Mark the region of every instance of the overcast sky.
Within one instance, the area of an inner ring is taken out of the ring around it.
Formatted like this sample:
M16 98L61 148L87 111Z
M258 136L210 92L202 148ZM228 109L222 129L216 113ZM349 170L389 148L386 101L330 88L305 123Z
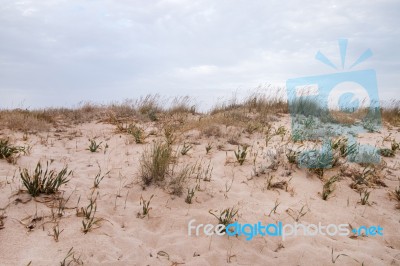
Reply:
M351 70L376 69L380 99L399 98L400 42L400 1L310 1L192 0L133 1L121 0L62 0L13 1L0 0L0 108L60 106L73 106L82 101L105 103L138 97L150 93L166 96L183 95L193 96L200 104L207 105L219 98L231 96L233 91L244 94L259 86L284 86L286 79L339 72L314 59L317 51L321 51L336 64L340 65L340 56L337 42L338 38L348 38L347 67L370 47L374 56Z

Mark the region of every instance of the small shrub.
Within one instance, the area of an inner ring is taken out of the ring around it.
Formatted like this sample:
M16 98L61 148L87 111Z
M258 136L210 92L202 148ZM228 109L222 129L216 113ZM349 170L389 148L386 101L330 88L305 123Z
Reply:
M73 172L68 170L66 166L58 173L54 170L48 170L49 164L48 162L44 173L40 162L39 161L33 173L29 173L25 167L22 171L20 169L20 176L22 180L23 184L27 189L29 194L35 197L42 193L45 194L52 194L57 193L60 186L69 182L68 176Z

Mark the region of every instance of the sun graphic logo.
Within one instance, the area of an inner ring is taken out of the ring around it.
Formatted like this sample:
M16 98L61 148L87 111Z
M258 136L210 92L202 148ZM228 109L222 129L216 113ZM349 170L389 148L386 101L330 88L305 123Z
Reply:
M297 78L287 80L286 85L289 108L292 124L292 137L294 141L313 140L323 140L322 149L309 150L301 153L299 158L300 166L311 168L328 168L332 166L333 155L332 146L332 137L345 136L348 147L352 147L352 153L346 156L351 161L373 163L379 162L380 158L375 148L368 145L360 145L355 141L358 133L377 131L381 126L381 118L376 73L373 69L350 71L355 67L372 56L372 52L369 48L361 54L357 60L346 69L346 57L348 40L344 39L338 40L341 62L341 70L319 50L316 55L316 59L339 72L323 75Z

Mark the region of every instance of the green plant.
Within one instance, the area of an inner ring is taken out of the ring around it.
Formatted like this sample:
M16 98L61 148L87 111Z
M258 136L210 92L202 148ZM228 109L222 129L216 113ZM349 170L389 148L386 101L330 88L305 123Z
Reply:
M240 165L244 165L243 164L246 158L247 154L247 148L249 147L245 146L241 148L238 145L238 149L237 152L235 151L234 150L235 156Z
M20 153L26 153L26 148L21 146L14 146L10 145L8 140L0 140L0 159L5 159L9 162L11 163L13 161L14 155L16 155Z
M360 195L360 201L361 205L370 205L369 201L368 201L370 194L371 191L366 190L368 189L364 189L359 193Z
M139 211L138 216L138 217L143 218L146 216L149 216L149 213L152 208L150 207L150 203L153 197L154 197L154 193L149 199L150 200L145 200L141 195L140 200L140 205L142 206L142 210L141 214Z
M149 185L153 182L158 182L164 180L169 168L169 165L172 159L172 154L171 148L168 144L160 142L155 142L150 149L145 149L142 155L140 162L140 175L145 185Z
M383 156L386 157L394 157L395 155L395 151L392 149L384 148L380 148L382 149L378 149L378 153Z
M192 149L192 145L185 143L184 142L182 149L181 148L181 153L182 155L186 155L188 152L188 151Z
M44 173L40 162L39 161L33 173L30 174L25 167L22 171L20 168L20 176L24 185L28 191L29 194L35 197L42 193L45 194L53 194L57 192L60 186L69 182L68 176L69 177L73 171L68 171L67 167L65 167L58 173L54 170L48 170L49 164L47 161L46 171L45 169Z
M89 138L90 144L88 148L89 151L92 152L98 152L96 151L102 148L100 147L102 143L101 141L98 145L94 139L90 139Z
M327 200L330 195L331 194L332 194L335 188L334 187L334 183L338 181L338 180L337 176L333 176L326 181L323 186L322 197L323 200Z
M219 211L219 215L217 211L212 212L212 210L209 210L209 213L218 219L218 223L226 226L232 223L233 223L234 220L238 213L238 210L233 207L229 208L227 208L221 211Z

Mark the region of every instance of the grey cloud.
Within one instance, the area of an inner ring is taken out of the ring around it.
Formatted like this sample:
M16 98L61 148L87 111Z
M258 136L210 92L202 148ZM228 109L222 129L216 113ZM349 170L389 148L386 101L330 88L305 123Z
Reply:
M396 49L399 45L399 19L396 12L400 7L397 1L257 1L186 1L182 0L158 1L108 1L104 0L74 1L43 0L39 1L3 1L0 10L0 91L3 96L0 100L0 105L9 107L23 101L27 106L72 105L82 100L93 100L103 102L137 96L148 93L196 95L205 101L214 100L213 94L221 95L235 89L247 90L260 84L283 84L287 78L324 73L333 71L313 59L319 49L338 62L337 39L343 37L349 38L348 60L354 60L364 49L371 48L375 55L363 66L376 68L382 95L394 98L400 56Z

